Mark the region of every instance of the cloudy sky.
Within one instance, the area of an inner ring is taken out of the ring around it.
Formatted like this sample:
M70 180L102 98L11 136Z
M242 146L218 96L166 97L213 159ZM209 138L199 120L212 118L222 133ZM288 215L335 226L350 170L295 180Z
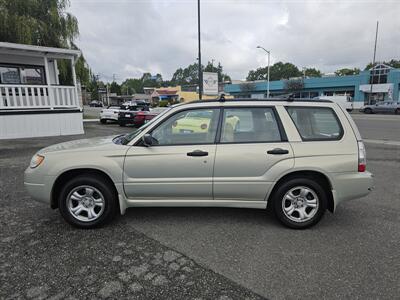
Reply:
M202 62L213 59L221 62L225 71L234 79L245 79L249 70L268 64L265 52L255 48L259 45L271 50L271 63L279 61L291 62L300 67L316 67L328 73L343 67L363 67L372 60L376 21L380 21L377 54L377 60L395 58L400 59L400 1L360 1L356 0L338 1L317 1L221 0L201 0ZM71 0L70 10L79 20L80 36L77 42L94 72L99 74L103 80L111 80L114 73L119 82L128 77L140 77L143 72L161 73L164 79L170 79L176 69L192 63L197 59L197 0Z

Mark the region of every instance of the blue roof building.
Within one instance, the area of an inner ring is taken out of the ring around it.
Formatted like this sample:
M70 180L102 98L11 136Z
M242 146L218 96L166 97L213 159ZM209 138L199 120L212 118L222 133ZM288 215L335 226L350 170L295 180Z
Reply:
M360 72L358 75L344 76L330 76L306 78L297 78L286 80L270 81L270 97L275 97L293 92L294 98L312 98L320 96L347 95L351 96L354 101L354 107L357 108L369 102L374 103L378 101L391 101L400 102L400 69L395 69L389 66L383 64L379 64L369 70ZM267 93L267 80L256 81L225 85L224 91L236 97L265 98ZM295 90L287 88L290 81L297 81L298 88Z

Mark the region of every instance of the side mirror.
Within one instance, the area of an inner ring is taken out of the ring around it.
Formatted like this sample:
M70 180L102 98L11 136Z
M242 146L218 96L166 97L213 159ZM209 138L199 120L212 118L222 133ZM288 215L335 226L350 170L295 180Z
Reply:
M149 147L152 145L153 145L153 138L150 134L146 134L142 137L142 141L144 145L144 146Z

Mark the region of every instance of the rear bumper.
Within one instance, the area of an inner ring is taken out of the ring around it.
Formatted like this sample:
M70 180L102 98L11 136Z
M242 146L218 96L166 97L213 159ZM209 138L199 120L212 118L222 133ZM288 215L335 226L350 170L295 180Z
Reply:
M367 195L374 189L374 185L373 174L369 172L359 172L355 173L348 173L334 174L332 177L334 185L332 190L334 201L334 210L338 204L344 201L355 199L363 197Z
M113 116L115 115L100 115L100 119L109 120L117 121L118 119L118 115Z

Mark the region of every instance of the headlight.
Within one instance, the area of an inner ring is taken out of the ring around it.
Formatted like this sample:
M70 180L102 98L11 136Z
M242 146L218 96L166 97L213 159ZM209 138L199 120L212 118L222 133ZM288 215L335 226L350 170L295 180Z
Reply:
M37 154L33 156L30 163L30 168L35 168L39 166L44 160L45 157L41 155Z

